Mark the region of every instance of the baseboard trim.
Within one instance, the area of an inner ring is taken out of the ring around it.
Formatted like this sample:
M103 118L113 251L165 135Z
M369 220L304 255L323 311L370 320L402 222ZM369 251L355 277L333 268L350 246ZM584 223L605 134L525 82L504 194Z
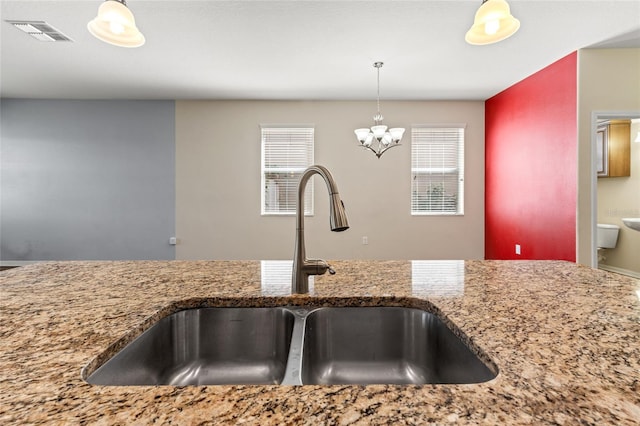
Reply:
M608 265L599 265L598 268L604 270L611 272L619 273L620 274L629 276L640 279L640 273L638 272L633 271Z

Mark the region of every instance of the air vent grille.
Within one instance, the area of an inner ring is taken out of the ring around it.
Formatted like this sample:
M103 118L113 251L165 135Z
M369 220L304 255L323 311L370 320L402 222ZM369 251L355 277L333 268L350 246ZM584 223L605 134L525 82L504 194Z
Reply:
M9 20L5 22L8 22L18 29L30 35L40 41L53 42L71 42L73 40L49 24L43 21L21 21Z

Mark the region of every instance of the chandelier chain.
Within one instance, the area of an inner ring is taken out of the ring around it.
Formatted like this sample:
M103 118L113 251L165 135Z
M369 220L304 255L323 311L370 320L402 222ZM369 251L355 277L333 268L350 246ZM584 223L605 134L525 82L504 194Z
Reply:
M377 110L379 116L380 114L380 71L380 67L377 67Z
M380 124L382 122L383 118L380 111L380 69L383 65L383 62L377 62L373 65L377 70L377 113L375 117L374 116L374 120L376 124Z

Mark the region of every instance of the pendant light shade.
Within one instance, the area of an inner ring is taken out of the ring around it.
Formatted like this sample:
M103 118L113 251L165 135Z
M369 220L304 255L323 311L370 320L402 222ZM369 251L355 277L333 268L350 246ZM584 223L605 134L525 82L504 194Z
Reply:
M469 44L478 45L483 45L490 44L504 40L514 34L520 28L520 21L511 15L508 3L504 0L484 0L482 4L476 13L473 25L466 34L465 39Z
M100 6L96 18L89 22L87 26L90 33L97 38L105 42L122 47L128 47L132 48L142 46L145 42L145 38L135 25L135 20L133 15L126 5L125 0L106 0Z

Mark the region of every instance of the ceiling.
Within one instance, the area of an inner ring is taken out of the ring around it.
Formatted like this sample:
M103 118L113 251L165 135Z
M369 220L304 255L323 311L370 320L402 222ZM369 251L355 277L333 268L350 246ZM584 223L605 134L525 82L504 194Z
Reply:
M23 98L94 99L218 99L361 100L376 99L375 60L386 63L380 71L381 98L401 100L484 100L570 53L584 47L640 47L640 0L584 1L562 0L549 1L509 0L513 15L521 21L521 28L514 36L502 42L486 46L471 46L463 40L481 0L361 1L303 1L129 0L128 5L148 42L138 49L119 48L94 39L86 29L87 22L95 17L102 0L0 0L0 96ZM73 42L40 42L15 28L5 20L43 20L71 38Z

